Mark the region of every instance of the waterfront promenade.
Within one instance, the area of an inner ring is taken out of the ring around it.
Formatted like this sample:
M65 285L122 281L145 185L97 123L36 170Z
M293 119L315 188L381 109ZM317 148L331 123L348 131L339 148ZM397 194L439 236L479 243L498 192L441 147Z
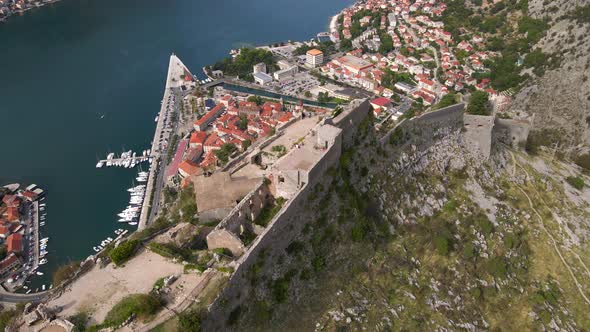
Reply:
M172 121L172 114L177 111L178 105L178 96L173 92L182 85L181 75L189 72L187 68L176 55L172 54L170 57L164 94L151 147L151 157L154 159L150 166L148 179L146 187L145 199L142 206L139 222L138 230L145 229L153 220L157 212L161 192L164 182L164 172L167 162L167 149L171 131L165 129L170 126L170 121ZM170 100L175 99L170 106ZM176 128L176 123L174 123L174 128Z

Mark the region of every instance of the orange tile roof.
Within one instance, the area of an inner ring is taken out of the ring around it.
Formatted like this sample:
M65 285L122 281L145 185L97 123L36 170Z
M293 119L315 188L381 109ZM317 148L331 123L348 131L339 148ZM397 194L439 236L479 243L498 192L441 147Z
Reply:
M312 49L307 51L307 54L314 56L320 55L324 53L323 52L317 49Z

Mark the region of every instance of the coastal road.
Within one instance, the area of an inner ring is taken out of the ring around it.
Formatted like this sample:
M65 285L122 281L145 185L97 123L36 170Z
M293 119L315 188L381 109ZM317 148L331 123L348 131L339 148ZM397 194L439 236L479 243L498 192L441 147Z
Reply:
M14 303L37 302L41 302L45 297L49 295L48 291L31 294L27 294L9 293L2 290L0 293L0 302L9 303Z

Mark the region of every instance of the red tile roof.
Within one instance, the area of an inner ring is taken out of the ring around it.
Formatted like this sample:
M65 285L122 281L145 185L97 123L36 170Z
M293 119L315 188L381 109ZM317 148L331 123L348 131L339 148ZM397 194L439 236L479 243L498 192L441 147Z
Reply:
M195 125L201 126L207 122L208 121L213 120L211 119L215 117L226 107L222 104L218 104L212 109L202 117L199 120L195 121Z
M7 210L7 217L8 221L18 221L19 219L19 215L18 208L16 207L9 206Z
M212 148L220 148L223 144L223 142L216 133L214 133L210 135L209 136L204 143L204 146Z
M17 253L22 252L23 248L22 241L22 235L17 233L16 234L12 234L8 237L6 241L7 245L7 250L9 253L13 252Z
M183 161L178 167L179 171L185 172L184 173L188 176L197 175L201 170L201 168L196 164L190 161Z
M205 156L203 161L201 162L199 166L203 168L207 168L216 164L217 158L214 153L213 151L209 151Z
M196 131L191 134L189 144L193 145L194 144L199 145L203 145L208 135L206 132L200 131Z
M387 105L391 104L391 102L388 98L382 97L375 99L371 101L371 103L377 105L381 107L383 107Z

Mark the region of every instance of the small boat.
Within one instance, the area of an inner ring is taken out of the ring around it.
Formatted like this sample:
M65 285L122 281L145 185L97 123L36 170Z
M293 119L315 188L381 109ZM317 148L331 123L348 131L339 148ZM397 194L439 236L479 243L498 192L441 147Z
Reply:
M43 265L47 263L48 262L47 259L44 258L39 261L39 265Z
M137 222L129 222L128 224L132 226L134 226L138 224Z
M43 283L42 287L42 291L45 291L46 287Z
M45 274L43 273L38 271L37 270L36 275L41 276Z
M93 246L93 250L96 252L99 252L100 251L96 246L94 248Z
M96 164L96 168L102 168L104 165L105 164L101 161Z
M30 289L25 293L27 294L31 293L32 290Z

